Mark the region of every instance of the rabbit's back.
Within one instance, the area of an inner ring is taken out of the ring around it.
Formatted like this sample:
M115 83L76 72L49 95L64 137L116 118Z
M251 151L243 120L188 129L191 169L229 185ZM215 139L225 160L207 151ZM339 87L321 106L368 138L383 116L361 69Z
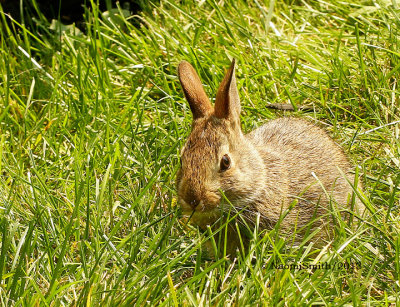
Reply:
M296 170L301 173L312 171L316 174L330 170L339 168L346 172L350 169L350 165L346 156L342 150L324 130L302 119L287 117L273 120L253 131L247 135L261 152L265 149L275 152L281 158L284 160L289 169Z

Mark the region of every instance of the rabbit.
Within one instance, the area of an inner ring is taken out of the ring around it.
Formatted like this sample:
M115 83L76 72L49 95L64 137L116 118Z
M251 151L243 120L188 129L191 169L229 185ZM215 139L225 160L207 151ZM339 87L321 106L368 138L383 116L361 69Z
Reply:
M333 204L343 211L361 213L362 206L357 198L354 208L350 208L352 188L349 182L354 182L354 174L348 157L325 131L304 119L292 117L285 117L272 120L247 134L242 133L240 120L241 106L235 76L235 61L234 59L218 89L213 107L204 90L201 81L194 68L186 61L179 62L178 75L185 96L193 115L193 119L191 132L181 152L181 166L176 178L178 202L184 215L190 218L190 222L204 229L216 223L222 215L233 207L246 222L255 225L258 214L261 229L273 229L278 222L281 233L290 235L294 233L294 242L300 243L306 232L311 233L315 231L313 239L314 243L320 243L329 238L332 231L330 212ZM232 253L239 245L235 226L230 225L227 242L228 248ZM221 191L229 201L229 205L224 200Z

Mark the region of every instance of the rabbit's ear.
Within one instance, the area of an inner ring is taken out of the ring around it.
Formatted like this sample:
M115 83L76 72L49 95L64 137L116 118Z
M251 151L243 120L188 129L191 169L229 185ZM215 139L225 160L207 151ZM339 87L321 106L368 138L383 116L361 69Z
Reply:
M191 110L193 114L193 119L195 119L209 115L213 112L213 108L204 90L200 79L194 68L186 61L181 61L178 67L178 76L184 92L186 98L189 103Z
M240 105L240 101L236 84L235 73L235 59L233 59L231 65L219 87L216 97L215 106L215 110L214 115L219 118L225 118L230 120L240 125L240 112L241 108Z

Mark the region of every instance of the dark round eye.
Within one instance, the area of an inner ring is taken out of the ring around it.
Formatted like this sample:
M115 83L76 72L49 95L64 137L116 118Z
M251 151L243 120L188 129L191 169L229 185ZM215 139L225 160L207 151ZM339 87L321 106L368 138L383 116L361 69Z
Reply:
M229 169L231 164L231 162L230 158L226 153L222 158L220 162L220 171L225 171Z

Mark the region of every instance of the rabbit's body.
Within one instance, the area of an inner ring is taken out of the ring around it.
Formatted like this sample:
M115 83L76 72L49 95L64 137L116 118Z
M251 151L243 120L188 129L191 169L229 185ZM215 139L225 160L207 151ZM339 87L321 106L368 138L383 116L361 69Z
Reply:
M272 191L274 187L279 187L281 191L271 193L256 210L263 216L267 216L275 222L279 219L282 209L286 210L294 201L298 202L285 218L282 227L284 231L290 232L294 225L300 230L297 237L301 240L301 235L310 223L315 220L312 229L323 224L329 225L330 199L334 200L334 206L338 205L339 208L350 208L352 188L344 176L351 182L354 183L354 175L350 172L351 166L346 156L336 143L321 129L305 120L294 118L279 118L266 124L246 135L258 151L263 160L266 170L266 178L274 178L271 186L266 189ZM320 236L324 237L328 234L328 229L323 229ZM271 181L266 180L264 186L270 185ZM357 210L360 205L356 203Z
M202 227L211 225L219 219L221 212L231 210L232 207L223 202L220 191L224 193L228 200L247 222L254 223L259 213L262 228L271 229L276 225L283 213L287 214L280 222L280 229L287 234L296 233L295 240L300 241L306 230L313 231L317 227L322 228L315 237L315 241L325 238L329 232L331 200L341 209L349 207L352 188L343 175L352 183L354 176L350 173L351 167L345 154L323 130L304 120L293 118L283 118L271 121L246 135L242 133L240 125L240 103L234 73L234 62L225 77L218 91L214 109L211 105L193 68L186 62L182 62L177 70L180 80L194 117L191 133L182 151L182 167L177 177L178 199L184 214L191 216L192 222ZM293 204L293 208L285 212Z

